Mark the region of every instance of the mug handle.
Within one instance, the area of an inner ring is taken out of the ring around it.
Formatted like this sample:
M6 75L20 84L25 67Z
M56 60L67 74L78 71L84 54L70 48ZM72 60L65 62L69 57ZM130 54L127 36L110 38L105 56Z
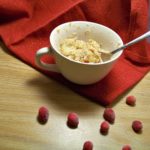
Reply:
M50 55L48 54L52 54L52 49L47 47L46 47L39 49L36 53L35 62L39 67L45 70L51 71L54 72L60 72L56 64L49 64L45 63L42 61L41 60L42 57L47 54Z

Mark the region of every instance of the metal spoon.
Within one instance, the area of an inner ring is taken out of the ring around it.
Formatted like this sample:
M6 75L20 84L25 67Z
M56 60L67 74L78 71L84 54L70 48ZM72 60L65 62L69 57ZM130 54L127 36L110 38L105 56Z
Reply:
M147 32L139 37L131 41L116 49L111 51L103 50L102 49L101 53L108 54L108 55L113 54L121 50L126 48L127 47L132 45L148 37L150 37L150 31Z

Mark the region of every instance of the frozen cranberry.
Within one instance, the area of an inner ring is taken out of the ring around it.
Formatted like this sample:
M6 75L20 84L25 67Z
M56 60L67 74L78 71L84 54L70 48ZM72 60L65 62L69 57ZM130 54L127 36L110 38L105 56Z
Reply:
M141 121L136 120L132 122L132 128L136 133L140 133L142 130L143 126Z
M93 150L93 143L90 141L86 141L83 146L83 150Z
M49 112L47 108L43 106L39 108L38 116L38 120L40 123L45 124L48 120L49 116Z
M69 113L68 116L67 121L67 125L72 128L77 128L79 123L79 119L77 114L72 112L73 113Z
M106 108L104 111L103 115L104 119L110 123L114 123L115 119L115 113L113 109L111 108Z
M100 126L100 132L105 135L106 134L108 133L109 127L109 123L107 121L103 121Z
M132 150L131 146L129 145L124 145L122 148L122 150Z
M136 97L134 96L128 96L126 99L126 104L131 105L129 106L134 106L136 102Z

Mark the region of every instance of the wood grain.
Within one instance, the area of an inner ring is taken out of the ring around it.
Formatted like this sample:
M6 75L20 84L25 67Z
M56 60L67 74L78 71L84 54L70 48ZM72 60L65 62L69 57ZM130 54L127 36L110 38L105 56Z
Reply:
M110 130L108 135L104 136L99 133L99 125L103 120L102 116L104 108L98 104L94 103L87 99L78 95L66 87L46 77L7 53L5 48L1 46L0 51L0 150L82 150L83 141L89 140L93 141L94 146L94 150L120 150L124 144L130 144L134 150L150 150L150 73L145 76L137 85L119 98L117 102L113 107L116 113L116 123L110 126ZM43 105L48 107L50 114L48 123L44 125L39 124L36 119L38 108ZM80 123L78 129L71 129L66 126L66 117L69 112L77 112L80 118ZM137 134L132 131L131 124L134 119L142 120L144 126L142 134ZM135 107L131 107L125 104L125 97L128 95L135 95L137 98L137 103Z

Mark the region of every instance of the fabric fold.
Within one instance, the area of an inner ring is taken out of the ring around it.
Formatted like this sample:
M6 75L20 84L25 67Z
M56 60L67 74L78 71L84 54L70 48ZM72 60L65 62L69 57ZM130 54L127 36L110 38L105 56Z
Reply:
M44 27L48 24L68 11L83 1L84 0L75 0L77 1L67 0L69 1L63 0L61 1L61 5L58 5L58 1L51 1L43 0L38 1L34 0L30 2L26 0L17 0L15 4L7 0L7 1L2 2L1 0L0 3L2 8L0 12L2 18L1 23L1 25L3 29L0 28L0 32L4 39L5 39L4 42L8 45L12 44L24 39L25 38L30 34ZM12 34L9 37L8 34ZM13 19L17 18L16 19L16 20ZM4 21L7 20L7 22Z
M130 41L147 32L148 30L148 1L143 1L142 6L140 2L141 1L135 0L131 2L131 10L130 17L129 32L128 41ZM150 46L148 44L146 39L128 48L125 52L125 56L132 61L137 62L141 64L150 64L150 50L149 52Z

